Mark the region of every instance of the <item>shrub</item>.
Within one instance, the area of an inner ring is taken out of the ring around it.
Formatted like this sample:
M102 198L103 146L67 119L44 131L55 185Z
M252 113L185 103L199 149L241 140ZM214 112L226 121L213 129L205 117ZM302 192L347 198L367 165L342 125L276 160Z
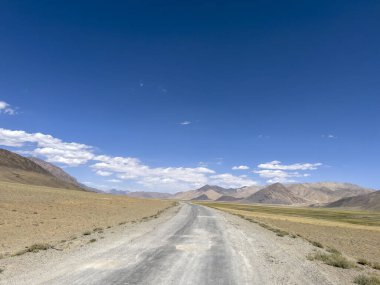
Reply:
M13 256L17 256L22 255L28 252L30 252L34 253L38 252L42 250L47 250L51 248L52 247L48 244L34 244L31 246L26 248L26 249L16 252Z
M372 266L373 269L380 270L380 263L373 263Z
M89 231L85 231L83 234L84 236L91 235L91 232Z
M90 243L96 242L98 240L94 239L89 240Z
M0 268L0 274L5 270L2 268Z
M310 260L319 260L325 263L326 264L336 267L347 269L355 267L355 264L340 254L333 253L331 254L326 254L322 252L317 252L314 254L309 255L306 257Z
M370 265L370 263L365 259L361 258L357 260L357 263L361 265Z
M289 234L288 233L288 232L281 230L274 230L274 231L277 235L278 236L283 237Z
M354 283L361 285L380 285L380 279L375 276L358 275L354 280Z
M341 254L340 251L337 250L337 249L330 247L329 246L326 250L330 253L337 254Z
M324 248L324 247L320 242L314 241L308 241L314 246L320 248Z

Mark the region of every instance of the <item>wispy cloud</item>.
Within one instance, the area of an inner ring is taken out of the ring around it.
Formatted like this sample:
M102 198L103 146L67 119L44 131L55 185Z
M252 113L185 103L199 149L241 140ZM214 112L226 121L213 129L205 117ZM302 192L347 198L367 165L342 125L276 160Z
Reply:
M260 177L265 178L267 183L284 182L282 183L289 182L297 182L294 178L301 177L307 177L311 175L309 173L305 173L302 171L313 170L317 170L323 163L298 163L286 165L282 164L281 161L276 160L271 162L263 163L258 165L259 170L253 170L252 172L259 175Z
M140 159L133 157L121 157L95 154L95 149L91 146L74 142L66 142L47 134L37 133L30 133L20 130L10 130L0 128L0 145L16 148L19 151L40 157L50 162L57 163L68 166L75 166L88 165L95 173L101 177L109 177L105 182L117 183L117 181L126 181L131 182L146 188L169 191L177 191L186 190L199 187L205 184L217 184L226 187L238 187L256 184L257 183L244 175L236 176L228 173L220 174L205 166L191 167L152 167L141 162ZM223 159L218 157L217 161L221 163Z
M85 163L94 157L93 148L87 145L73 142L65 142L50 135L39 133L30 133L20 130L11 130L0 128L0 145L14 147L22 147L31 145L35 147L32 151L29 152L30 155L41 156L50 162L61 163L70 166L77 166Z
M218 185L222 187L231 188L239 188L244 186L248 186L255 185L258 183L256 182L244 175L238 176L233 175L228 173L225 173L223 174L214 175L210 176L208 184Z
M15 109L11 107L11 105L3 101L0 101L0 114L14 115L18 114L17 113Z
M259 176L267 179L266 182L268 183L272 183L281 182L284 183L295 182L297 181L292 178L299 177L306 177L310 175L308 174L302 174L298 172L289 172L281 170L273 170L266 169L262 170L254 170L253 173L259 174Z
M119 179L110 179L106 181L109 181L107 182L116 183L120 183L123 181Z
M114 173L106 171L99 170L95 172L97 173L96 174L100 176L106 177L109 176L110 176Z
M238 166L234 166L233 165L232 170L248 170L249 168L250 167L245 165L242 165Z
M258 168L266 169L279 170L314 170L318 168L318 167L322 165L322 163L297 163L288 165L284 165L280 163L282 162L280 161L274 160L276 161L273 161L261 164L258 165Z
M188 120L180 122L180 125L190 125L191 123L191 121L186 121Z
M322 134L321 137L325 139L337 139L337 136L332 134Z

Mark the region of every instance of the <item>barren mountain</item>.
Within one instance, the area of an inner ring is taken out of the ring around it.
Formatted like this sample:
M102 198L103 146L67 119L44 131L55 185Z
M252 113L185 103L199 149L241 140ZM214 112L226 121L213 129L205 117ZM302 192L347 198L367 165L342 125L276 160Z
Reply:
M380 211L380 191L376 191L371 193L352 197L346 197L331 203L326 206L332 208L332 207L336 207L355 208L365 210Z
M233 195L234 197L239 198L245 198L255 193L264 188L264 186L254 185L250 186L248 186L237 189L236 190L236 194Z
M342 198L366 194L371 193L373 190L361 187L360 186L348 183L324 182L317 183L303 183L289 184L278 186L272 186L270 185L266 187L253 185L236 189L228 189L217 186L206 185L198 189L177 193L171 198L185 200L191 200L205 194L209 200L220 201L240 201L248 203L274 203L274 202L282 204L302 204L306 205L317 204L324 204L333 202Z
M174 199L187 200L191 200L202 195L206 195L207 196L209 200L215 200L222 196L223 195L229 195L237 193L235 189L227 189L222 187L211 185L206 185L198 189L182 192L176 193L173 197Z
M73 177L60 168L54 165L43 160L39 159L35 157L29 157L27 158L40 166L60 181L61 181L68 184L66 185L72 185L73 188L76 188L85 190L82 184L81 184Z
M206 194L201 194L201 195L192 199L190 199L195 201L197 200L199 201L206 200L210 200Z
M215 200L218 202L232 202L239 201L243 198L237 198L233 196L225 195L222 196Z
M286 205L299 204L305 203L305 200L295 195L281 183L276 183L271 185L270 185L263 189L251 195L242 201L242 203L255 203L276 204L282 204Z
M0 167L4 167L14 169L24 170L25 171L29 171L46 175L50 173L47 171L42 167L30 160L22 156L12 152L4 149L0 149Z
M77 185L72 183L67 180L57 177L47 169L41 165L33 161L20 155L4 149L0 149L0 180L7 182L13 182L25 184L45 186L52 187L72 189L83 189ZM58 168L49 164L50 165L49 169ZM59 171L55 169L56 173Z
M371 189L365 188L355 184L350 183L328 182L320 182L316 183L305 183L301 184L308 188L316 190L319 190L326 193L332 193L329 191L332 191L336 197L340 198L345 197L357 196L358 195L367 194L373 192L373 189Z
M137 198L143 198L160 199L166 199L172 197L172 194L159 192L151 192L138 191L134 192L130 192L126 194L127 196Z

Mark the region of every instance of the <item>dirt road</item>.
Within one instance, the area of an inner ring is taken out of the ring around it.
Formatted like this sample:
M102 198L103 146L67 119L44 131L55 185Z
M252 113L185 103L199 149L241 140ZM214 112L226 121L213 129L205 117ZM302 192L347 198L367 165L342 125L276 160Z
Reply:
M350 279L344 271L306 260L306 254L314 249L301 239L293 239L289 237L279 237L255 224L248 222L237 217L198 205L184 204L179 211L161 221L155 221L156 225L145 224L144 228L136 229L135 233L129 236L122 236L117 240L110 241L102 240L94 248L60 258L53 263L46 262L36 269L2 280L0 284L47 284L51 285L76 284L96 285L113 284L184 284L189 285L218 284L350 284Z

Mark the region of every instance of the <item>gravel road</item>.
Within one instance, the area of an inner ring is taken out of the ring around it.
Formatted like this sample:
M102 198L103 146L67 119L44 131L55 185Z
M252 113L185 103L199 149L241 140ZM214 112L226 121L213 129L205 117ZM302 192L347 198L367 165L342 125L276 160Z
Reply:
M166 284L186 285L221 284L350 284L343 271L307 260L305 256L314 249L309 244L300 239L293 239L289 237L279 237L257 225L223 212L197 205L183 204L180 210L161 221L148 222L139 226L133 234L119 237L111 241L103 240L93 247L76 254L66 255L51 263L47 261L36 269L26 270L20 275L1 280L0 284L42 284L51 285L84 284L88 285L123 284Z

